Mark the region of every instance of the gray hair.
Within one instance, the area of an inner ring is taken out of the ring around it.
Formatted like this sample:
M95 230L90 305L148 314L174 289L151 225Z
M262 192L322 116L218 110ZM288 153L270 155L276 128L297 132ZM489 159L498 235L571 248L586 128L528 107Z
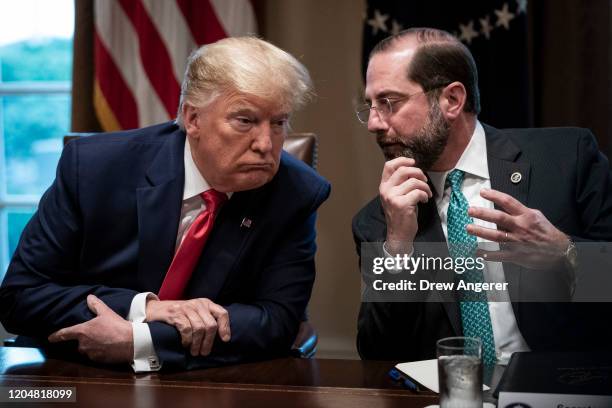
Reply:
M185 103L198 107L204 107L222 94L235 92L253 95L268 100L277 100L279 104L290 111L299 109L312 97L312 82L307 69L295 57L275 46L255 37L249 36L225 38L214 43L205 45L196 50L190 55L181 88L181 93L176 122L183 130L182 109Z

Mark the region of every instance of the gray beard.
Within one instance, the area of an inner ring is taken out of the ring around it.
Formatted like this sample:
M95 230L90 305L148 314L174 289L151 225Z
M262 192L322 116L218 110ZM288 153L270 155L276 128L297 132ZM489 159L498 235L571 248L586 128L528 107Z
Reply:
M392 141L403 145L401 151L385 151L383 146L383 152L387 161L399 157L413 158L416 162L415 166L425 170L430 170L441 155L447 144L450 132L450 125L444 117L436 100L432 105L429 111L425 124L413 135L409 138L405 138L401 137Z

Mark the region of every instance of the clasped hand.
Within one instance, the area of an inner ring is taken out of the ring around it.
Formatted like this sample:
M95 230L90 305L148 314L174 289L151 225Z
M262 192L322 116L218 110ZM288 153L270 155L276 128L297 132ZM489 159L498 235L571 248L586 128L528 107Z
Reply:
M229 317L227 310L207 298L199 298L187 300L168 300L162 301L153 299L147 300L146 311L146 322L161 321L176 327L181 336L183 347L188 348L193 356L210 354L216 335L224 342L229 342L231 335Z
M47 339L52 343L73 340L78 341L78 351L87 356L90 360L102 363L124 363L133 361L133 331L131 323L120 316L111 309L101 300L94 295L87 295L87 306L97 316L86 322L61 329L51 334ZM190 349L191 354L205 356L210 353L217 332L222 341L229 341L231 336L228 312L222 307L205 298L174 301L161 301L153 299L147 301L146 312L146 322L160 321L173 325L180 332L183 346Z
M87 356L90 360L102 363L125 363L133 360L133 332L131 324L112 310L102 301L94 295L87 295L87 306L97 316L86 322L61 329L51 334L48 338L49 342L53 343L71 340L76 340L78 344L78 351Z

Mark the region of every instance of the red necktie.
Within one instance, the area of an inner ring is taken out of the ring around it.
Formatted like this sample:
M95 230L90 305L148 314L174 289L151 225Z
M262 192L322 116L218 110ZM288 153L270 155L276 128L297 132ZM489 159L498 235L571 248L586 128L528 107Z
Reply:
M163 282L158 295L161 300L174 300L181 299L185 288L190 278L204 246L209 234L212 230L215 216L221 206L227 199L227 194L211 189L200 194L206 205L206 209L199 214L189 228L180 245L175 255Z

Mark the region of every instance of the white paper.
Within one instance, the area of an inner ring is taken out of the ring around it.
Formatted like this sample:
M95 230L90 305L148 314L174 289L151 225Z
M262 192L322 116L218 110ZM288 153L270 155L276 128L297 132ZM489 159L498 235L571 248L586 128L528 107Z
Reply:
M438 371L438 363L436 358L431 360L427 360L397 364L395 367L399 370L413 379L422 385L439 394ZM486 391L490 389L487 385L483 384L483 390Z
M486 402L483 403L483 408L496 408L494 404ZM440 408L440 406L438 405L429 405L424 408Z

